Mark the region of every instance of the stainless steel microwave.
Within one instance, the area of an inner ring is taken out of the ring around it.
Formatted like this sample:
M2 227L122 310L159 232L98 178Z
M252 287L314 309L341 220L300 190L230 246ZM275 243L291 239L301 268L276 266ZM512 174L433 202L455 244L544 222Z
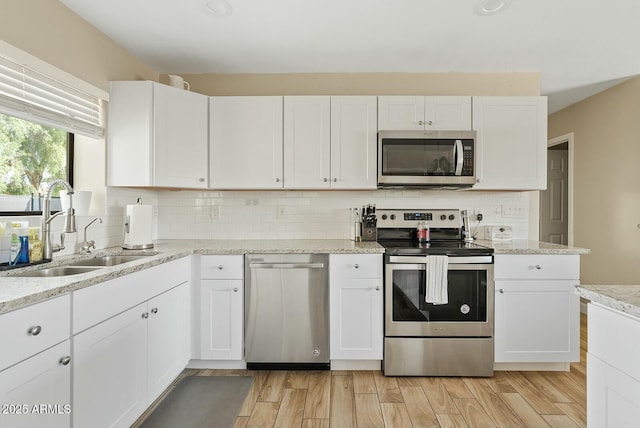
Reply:
M434 187L455 188L472 186L476 182L475 173L475 131L379 131L378 136L378 188L385 188L399 187L404 188Z

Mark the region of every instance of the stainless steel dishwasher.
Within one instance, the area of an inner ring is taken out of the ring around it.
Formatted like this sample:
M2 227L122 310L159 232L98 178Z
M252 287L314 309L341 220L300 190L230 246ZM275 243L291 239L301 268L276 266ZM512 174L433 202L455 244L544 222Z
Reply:
M254 254L245 256L245 358L248 369L307 369L312 370L329 369L329 325L328 254Z

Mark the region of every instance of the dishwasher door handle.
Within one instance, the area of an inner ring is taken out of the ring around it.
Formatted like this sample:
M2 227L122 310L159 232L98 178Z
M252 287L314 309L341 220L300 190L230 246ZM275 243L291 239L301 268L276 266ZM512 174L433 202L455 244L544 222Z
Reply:
M321 269L325 267L324 263L250 263L249 266L251 268L274 269Z

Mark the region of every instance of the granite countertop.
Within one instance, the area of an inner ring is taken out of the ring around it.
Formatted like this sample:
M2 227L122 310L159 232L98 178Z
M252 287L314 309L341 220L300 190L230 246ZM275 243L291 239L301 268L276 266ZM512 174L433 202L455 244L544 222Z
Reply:
M0 314L7 312L57 296L167 262L194 254L211 255L235 255L265 253L277 253L281 254L296 253L365 254L384 254L384 248L376 242L357 242L341 239L315 240L156 240L153 250L137 251L123 250L119 247L95 251L90 255L75 255L56 258L50 263L37 265L16 270L0 272ZM55 277L16 277L16 273L64 265L76 260L81 260L93 257L120 254L132 255L147 255L148 257L119 265L97 269L90 272L72 275ZM477 244L495 248L495 254L587 254L589 250L536 241L520 240L505 242L478 240Z
M620 311L640 318L640 285L582 285L576 288L582 297L591 301Z
M573 247L552 243L530 240L497 241L481 240L476 240L476 244L494 248L494 254L531 254L554 255L574 255L589 254L590 250L583 248Z
M286 253L379 254L384 253L384 248L375 242L355 242L347 240L261 240L257 241L243 240L163 240L155 242L154 249L141 251L123 250L119 247L95 251L90 255L75 255L56 258L51 262L13 270L0 272L0 314L7 312L57 296L119 277L164 263L194 254L219 255L254 253ZM115 254L140 255L148 256L142 259L114 266L97 269L90 272L72 275L53 277L19 277L14 275L24 272L65 265L74 261Z

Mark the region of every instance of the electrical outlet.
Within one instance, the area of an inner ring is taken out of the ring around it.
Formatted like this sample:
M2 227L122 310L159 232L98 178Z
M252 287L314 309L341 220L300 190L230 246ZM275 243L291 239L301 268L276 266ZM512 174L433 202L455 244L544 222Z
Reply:
M210 206L210 220L219 220L219 207L217 206Z

